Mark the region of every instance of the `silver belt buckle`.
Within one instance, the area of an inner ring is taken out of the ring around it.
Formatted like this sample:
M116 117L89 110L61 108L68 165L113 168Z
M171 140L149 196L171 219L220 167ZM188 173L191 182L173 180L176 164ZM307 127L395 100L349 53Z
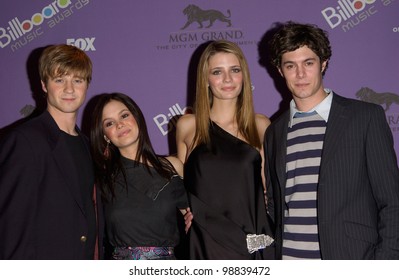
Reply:
M261 249L263 249L271 245L274 241L274 239L268 235L262 234L258 235L254 234L247 234L247 239L246 237L248 252L251 254Z

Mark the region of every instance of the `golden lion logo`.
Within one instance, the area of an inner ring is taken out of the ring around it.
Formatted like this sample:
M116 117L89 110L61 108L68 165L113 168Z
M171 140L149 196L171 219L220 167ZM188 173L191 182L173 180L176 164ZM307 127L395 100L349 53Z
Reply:
M227 10L227 12L228 16L226 16L221 12L217 10L203 10L198 7L198 6L190 4L183 10L183 14L187 16L187 21L183 27L180 29L182 30L186 28L191 24L196 21L199 25L199 28L203 28L203 22L209 21L209 24L205 27L207 28L211 27L216 20L218 20L222 22L226 22L230 28L231 24L230 18L231 16L230 10Z
M393 93L388 92L378 93L367 87L362 87L356 94L356 98L357 96L360 100L380 105L385 105L385 111L388 111L391 105L394 103L399 105L399 95L397 95Z

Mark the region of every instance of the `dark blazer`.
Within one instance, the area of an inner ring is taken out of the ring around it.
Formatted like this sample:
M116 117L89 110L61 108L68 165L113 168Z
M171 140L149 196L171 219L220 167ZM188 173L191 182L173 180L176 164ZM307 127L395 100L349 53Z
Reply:
M47 111L38 117L26 122L15 129L1 141L0 146L0 259L85 259L85 237L88 232L88 222L85 215L81 199L81 193L78 187L79 174L75 167L65 142L61 136L61 132L51 115ZM102 228L102 216L100 211L99 224ZM88 143L87 138L78 131L79 135ZM90 154L89 147L87 143L87 153Z
M399 259L399 174L396 156L393 146L393 138L382 107L377 105L346 98L334 94L326 130L319 178L317 215L321 255L323 259ZM286 183L286 146L289 111L287 111L268 127L265 136L265 149L267 185L268 210L275 223L276 234L277 258L281 258L285 183Z

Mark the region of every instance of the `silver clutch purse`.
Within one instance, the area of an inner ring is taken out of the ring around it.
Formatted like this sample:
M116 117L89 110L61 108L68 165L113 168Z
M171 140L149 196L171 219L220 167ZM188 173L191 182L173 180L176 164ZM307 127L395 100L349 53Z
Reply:
M251 254L261 249L263 249L271 245L274 241L274 239L268 235L262 234L258 235L254 234L247 234L247 239L246 237L248 252Z

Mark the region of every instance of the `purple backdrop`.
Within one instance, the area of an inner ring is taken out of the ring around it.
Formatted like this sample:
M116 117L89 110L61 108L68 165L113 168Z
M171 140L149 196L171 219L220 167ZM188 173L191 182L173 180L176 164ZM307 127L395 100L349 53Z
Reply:
M275 22L291 20L316 24L329 32L334 54L325 78L325 86L344 96L379 103L386 108L386 116L395 138L395 149L399 155L399 58L398 54L399 38L399 0L362 0L290 1L286 0L272 1L258 0L158 1L152 0L140 1L120 0L110 1L78 0L52 0L42 1L4 0L0 6L0 82L1 86L0 127L5 127L30 113L37 105L38 83L34 65L38 49L50 44L63 43L73 44L85 50L92 59L94 66L93 80L90 87L86 105L81 112L79 122L84 128L91 98L99 93L116 91L123 92L133 97L143 110L156 151L161 154L174 153L174 122L169 120L174 116L181 114L193 104L193 75L199 46L207 40L216 39L227 39L237 42L243 49L249 62L253 82L256 111L271 116L275 116L281 106L283 93L268 71L259 61L261 57L258 48ZM184 11L189 5L195 5L202 10L211 10L212 15L222 14L208 27L210 21L203 21L202 29L198 22L187 23L189 15L194 15L191 8ZM230 20L231 26L227 23L226 16Z

